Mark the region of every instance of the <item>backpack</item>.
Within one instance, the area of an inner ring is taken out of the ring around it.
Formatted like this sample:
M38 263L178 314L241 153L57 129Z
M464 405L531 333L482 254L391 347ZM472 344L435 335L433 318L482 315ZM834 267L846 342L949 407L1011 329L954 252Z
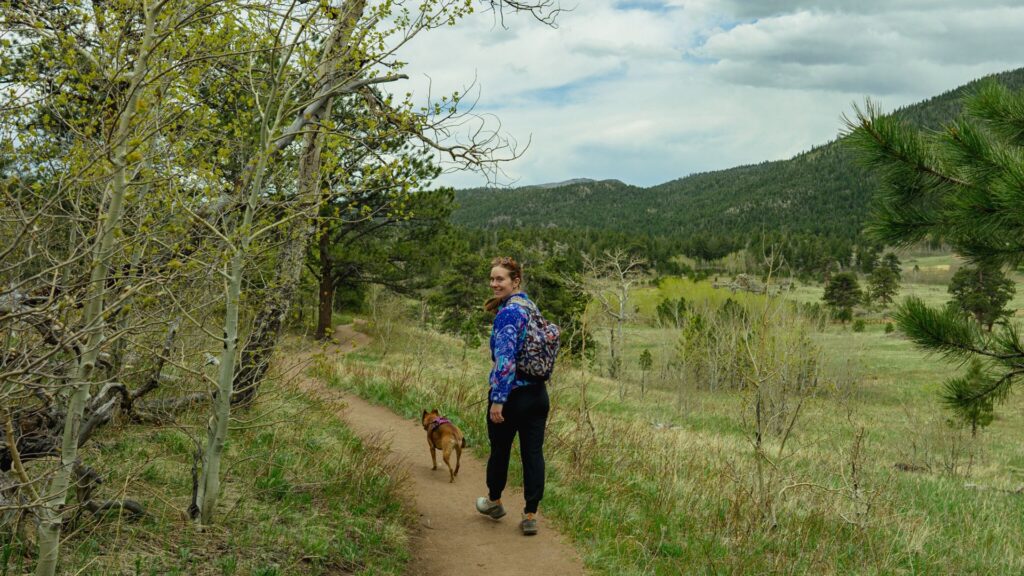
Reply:
M533 382L544 382L550 378L560 346L560 329L557 325L546 320L532 301L520 296L513 296L509 301L519 305L527 311L528 319L524 341L516 357L516 378Z

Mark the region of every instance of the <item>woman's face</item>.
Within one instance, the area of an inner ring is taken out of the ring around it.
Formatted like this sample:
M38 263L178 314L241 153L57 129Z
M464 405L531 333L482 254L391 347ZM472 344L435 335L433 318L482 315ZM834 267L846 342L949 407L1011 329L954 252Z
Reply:
M519 284L519 279L512 280L510 276L510 271L501 266L496 266L491 269L490 276L490 287L495 298L503 299L509 296L518 290Z

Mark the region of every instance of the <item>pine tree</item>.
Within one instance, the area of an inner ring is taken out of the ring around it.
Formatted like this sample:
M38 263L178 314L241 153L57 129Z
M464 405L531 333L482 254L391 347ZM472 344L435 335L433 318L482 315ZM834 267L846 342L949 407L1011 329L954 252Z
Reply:
M464 355L467 348L475 348L479 346L489 327L489 319L482 306L488 295L485 281L488 270L487 262L479 256L469 253L465 246L456 245L449 256L450 267L438 280L439 291L429 298L431 307L438 312L438 327L443 331L460 337L465 344Z
M868 279L869 287L869 294L872 301L879 302L885 307L893 302L893 298L899 290L899 276L889 267L885 265L875 266Z
M852 308L863 300L863 294L855 274L850 271L833 275L825 287L823 300L833 311L834 316L844 323L852 318Z
M986 327L987 331L991 332L994 324L1003 318L1010 316L1012 312L1005 308L1015 293L1015 283L1004 274L1000 266L996 265L981 265L961 267L952 278L948 291L953 297L951 303L962 311L970 315L980 324Z
M902 264L895 253L890 252L885 255L882 260L882 265L893 272L898 283L902 278Z
M856 109L856 118L847 121L850 137L846 140L858 150L865 165L874 171L883 184L875 196L869 233L885 244L904 246L924 240L942 240L973 264L998 267L1020 265L1024 258L1024 185L1024 92L1012 92L992 81L964 100L964 115L940 131L924 133L910 127L895 116L883 116L870 100L864 110ZM966 377L954 378L946 383L945 401L962 415L983 402L1005 398L1014 382L1024 373L1024 346L1015 324L1009 323L993 336L982 331L979 325L955 308L935 309L925 306L919 299L911 298L898 307L895 317L900 329L920 347L960 361L978 360L981 366Z

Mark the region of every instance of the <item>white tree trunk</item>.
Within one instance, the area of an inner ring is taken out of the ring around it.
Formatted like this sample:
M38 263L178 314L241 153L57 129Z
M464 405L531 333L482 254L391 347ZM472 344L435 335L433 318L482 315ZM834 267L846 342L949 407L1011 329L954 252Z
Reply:
M227 437L234 377L238 336L238 319L244 259L252 239L252 224L264 173L269 154L261 141L261 157L257 163L249 191L242 223L237 229L241 236L237 243L228 246L232 253L226 274L226 305L223 329L223 344L217 383L217 392L207 430L207 441L202 460L202 473L199 483L197 498L200 524L207 525L212 522L213 512L220 494L220 481L219 474L223 450Z
M238 339L238 312L242 277L243 251L237 247L229 265L226 308L224 326L224 341L219 370L217 393L208 427L208 436L203 458L202 473L197 501L200 508L200 522L204 525L211 524L213 512L220 494L220 481L219 474L223 451L227 436L234 376L235 356ZM246 220L251 220L250 209L246 208Z
M64 423L61 452L61 462L47 493L41 508L38 532L39 554L36 572L37 576L52 576L56 571L62 522L73 466L78 457L79 437L84 410L89 393L89 384L104 338L104 297L115 233L120 224L127 184L127 151L132 122L138 108L140 86L148 71L148 60L153 50L156 19L164 3L160 2L146 9L146 25L138 58L135 62L128 89L128 100L118 122L117 130L112 142L112 179L108 190L110 199L105 212L101 210L98 218L96 239L93 247L89 291L83 321L89 339L78 360Z

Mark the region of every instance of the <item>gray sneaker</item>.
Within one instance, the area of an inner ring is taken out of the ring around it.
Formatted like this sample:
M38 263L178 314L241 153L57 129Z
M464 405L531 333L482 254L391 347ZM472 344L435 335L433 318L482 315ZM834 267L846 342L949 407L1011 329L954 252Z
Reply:
M504 507L499 503L491 501L485 497L479 497L476 501L476 507L477 511L494 519L499 519L506 514Z
M521 530L523 534L528 536L537 534L538 530L538 526L535 514L523 514L523 516L520 525Z

